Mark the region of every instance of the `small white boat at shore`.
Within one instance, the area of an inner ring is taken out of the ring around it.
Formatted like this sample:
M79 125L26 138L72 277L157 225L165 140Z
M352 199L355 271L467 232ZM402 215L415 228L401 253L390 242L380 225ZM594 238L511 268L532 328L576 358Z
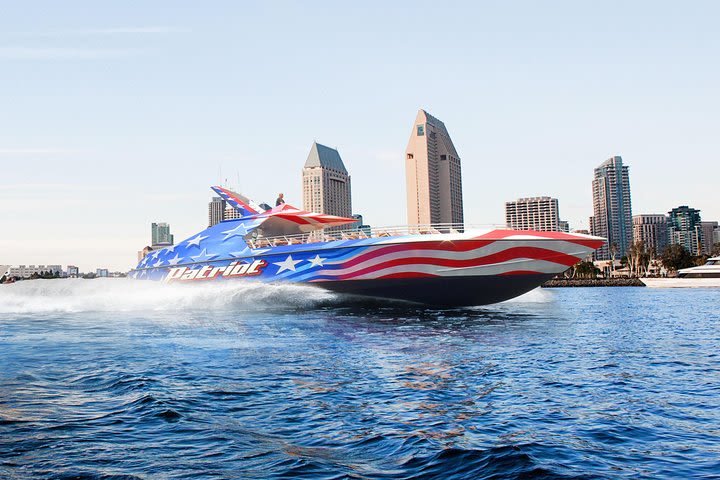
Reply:
M720 288L720 257L711 257L705 265L678 270L678 276L674 278L641 278L641 280L647 287L666 288Z

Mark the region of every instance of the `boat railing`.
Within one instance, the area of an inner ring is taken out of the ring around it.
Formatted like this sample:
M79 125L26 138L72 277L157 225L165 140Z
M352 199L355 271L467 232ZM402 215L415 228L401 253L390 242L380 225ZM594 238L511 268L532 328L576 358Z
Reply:
M486 230L508 227L496 225L474 225L451 223L437 223L435 224L409 225L378 227L362 226L343 229L330 228L301 234L266 236L255 236L251 234L246 237L247 243L254 249L281 246L334 241L403 236L410 235L422 235L459 233L470 230Z

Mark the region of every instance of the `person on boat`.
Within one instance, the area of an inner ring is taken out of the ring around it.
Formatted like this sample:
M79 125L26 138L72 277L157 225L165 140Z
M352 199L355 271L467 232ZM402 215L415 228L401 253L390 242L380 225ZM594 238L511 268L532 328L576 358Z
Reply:
M277 199L276 200L276 207L281 205L285 203L284 199L284 195L283 193L279 193L279 195Z

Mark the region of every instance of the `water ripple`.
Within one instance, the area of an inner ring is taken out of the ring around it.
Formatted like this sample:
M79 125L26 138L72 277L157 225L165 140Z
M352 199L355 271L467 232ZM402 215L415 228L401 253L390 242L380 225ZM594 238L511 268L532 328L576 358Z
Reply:
M209 291L164 292L160 299L134 298L133 288L121 282L117 291L101 291L92 283L51 284L45 302L26 301L44 284L32 284L32 294L16 290L7 295L0 323L0 478L112 479L313 477L317 478L712 478L720 470L720 319L716 308L720 295L713 290L587 289L536 291L518 301L477 309L438 310L314 295L293 291L279 303L266 300L287 291L264 291L258 303L251 302L256 290L222 291L226 298L206 302ZM175 299L187 293L179 306L159 307Z

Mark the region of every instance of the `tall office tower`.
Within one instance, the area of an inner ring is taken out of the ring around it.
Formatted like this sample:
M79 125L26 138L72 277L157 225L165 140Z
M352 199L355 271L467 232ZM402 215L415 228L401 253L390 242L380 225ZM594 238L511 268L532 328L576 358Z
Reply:
M693 255L699 255L702 251L702 236L700 210L695 209L687 206L681 206L672 209L669 213L669 240L671 244L677 244L681 245L689 252Z
M303 209L320 213L348 217L352 215L351 190L351 179L337 150L313 142L310 152L304 165L302 174L303 182Z
M555 231L560 231L560 225L558 199L545 196L541 197L521 198L515 201L506 202L506 221L507 227L518 230Z
M712 253L712 249L715 242L715 231L718 229L719 225L717 221L701 221L700 224L701 238L702 250L702 254L706 255L710 255Z
M461 166L461 161L447 130L443 122L421 109L418 113L407 146L405 155L408 225L436 224L440 223L461 225L463 221L463 212Z
M593 195L593 207L594 213L590 220L590 230L592 235L603 237L607 239L607 243L595 252L595 260L608 260L612 258L612 249L616 253L615 258L619 259L626 254L633 238L630 188L628 167L624 165L621 156L613 156L594 169L594 178L592 183Z
M211 201L208 205L208 226L211 227L224 220L225 209L226 207L226 202L220 197L213 197Z
M174 240L173 236L170 232L170 228L169 224L165 223L151 223L151 246L168 246L174 244Z
M653 253L655 257L660 256L667 247L669 243L668 236L668 220L666 215L662 214L640 214L632 217L633 227L633 241L643 243L648 251Z

